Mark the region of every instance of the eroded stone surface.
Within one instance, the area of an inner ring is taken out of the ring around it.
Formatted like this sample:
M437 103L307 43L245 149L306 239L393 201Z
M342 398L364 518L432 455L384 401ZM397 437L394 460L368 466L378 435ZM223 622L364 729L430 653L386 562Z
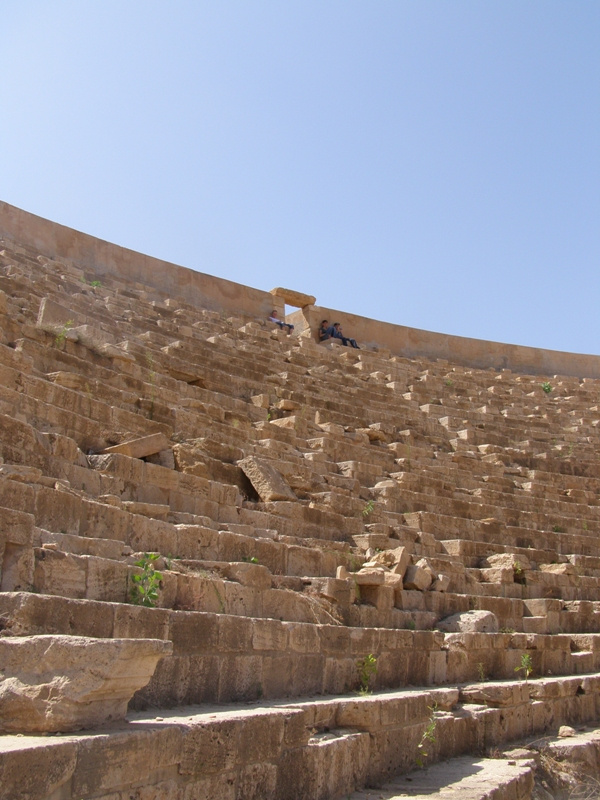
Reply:
M37 732L68 731L86 728L124 717L130 697L150 680L159 659L172 651L171 642L146 639L95 639L83 637L42 635L0 639L0 731L5 732Z
M498 633L498 621L495 615L491 612L474 610L453 615L439 622L437 628L442 631L450 633L456 632L469 633L477 632L486 633Z
M253 456L249 456L237 462L246 475L263 501L268 502L280 500L295 500L296 496L291 489L282 476L267 460L257 458Z

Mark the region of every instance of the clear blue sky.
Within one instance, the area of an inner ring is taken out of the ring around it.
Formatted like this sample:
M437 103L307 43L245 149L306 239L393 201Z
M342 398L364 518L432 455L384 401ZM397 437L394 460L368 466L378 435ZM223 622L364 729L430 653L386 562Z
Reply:
M600 354L600 0L61 0L2 0L0 107L0 199L95 236L202 271L266 290L279 285L316 295L319 304L392 322L440 332L569 351Z

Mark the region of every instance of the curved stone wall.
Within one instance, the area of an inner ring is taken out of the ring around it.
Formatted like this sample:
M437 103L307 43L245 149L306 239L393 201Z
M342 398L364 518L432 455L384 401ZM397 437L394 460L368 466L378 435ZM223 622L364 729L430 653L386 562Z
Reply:
M109 274L146 285L175 298L179 297L202 308L265 318L275 306L282 316L284 307L283 299L266 292L192 270L124 248L39 217L0 201L0 236L33 247L52 258L68 260L98 276ZM355 338L363 345L387 349L393 354L413 358L422 357L444 359L478 368L505 369L544 376L560 375L600 378L600 356L577 354L447 335L374 320L341 311L312 305L289 316L298 333L309 328L315 333L322 318L343 322L345 333Z

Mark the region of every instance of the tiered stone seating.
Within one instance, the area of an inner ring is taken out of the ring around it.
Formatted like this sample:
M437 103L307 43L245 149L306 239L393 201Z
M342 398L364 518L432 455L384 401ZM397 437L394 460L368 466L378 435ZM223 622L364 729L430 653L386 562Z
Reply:
M552 376L544 390L541 377L390 354L385 348L354 350L315 342L310 330L290 337L256 316L205 309L115 274L101 274L8 238L0 242L0 628L4 637L64 636L165 641L154 676L130 700L130 727L51 742L31 738L26 748L0 747L0 769L12 798L123 798L144 785L145 797L336 797L413 767L423 729L434 718L439 734L427 762L493 746L558 725L597 720L600 698L600 529L597 379ZM152 566L161 573L157 597L148 607L132 604L132 586L145 554L157 554ZM376 659L375 696L352 697L361 680L357 664L371 653ZM110 776L99 764L118 752L123 774ZM18 764L35 764L35 778L23 789ZM152 749L151 770L139 753ZM538 680L526 681L527 662Z

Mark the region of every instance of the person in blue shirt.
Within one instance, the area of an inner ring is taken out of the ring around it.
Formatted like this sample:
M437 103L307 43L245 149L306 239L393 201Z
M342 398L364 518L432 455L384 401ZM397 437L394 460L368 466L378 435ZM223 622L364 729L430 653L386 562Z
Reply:
M331 338L335 338L334 326L329 326L328 320L322 320L318 333L320 342L325 341Z
M333 331L332 336L342 341L343 346L347 346L349 344L356 349L360 349L355 339L349 337L345 337L343 334L341 324L337 321L333 326Z

